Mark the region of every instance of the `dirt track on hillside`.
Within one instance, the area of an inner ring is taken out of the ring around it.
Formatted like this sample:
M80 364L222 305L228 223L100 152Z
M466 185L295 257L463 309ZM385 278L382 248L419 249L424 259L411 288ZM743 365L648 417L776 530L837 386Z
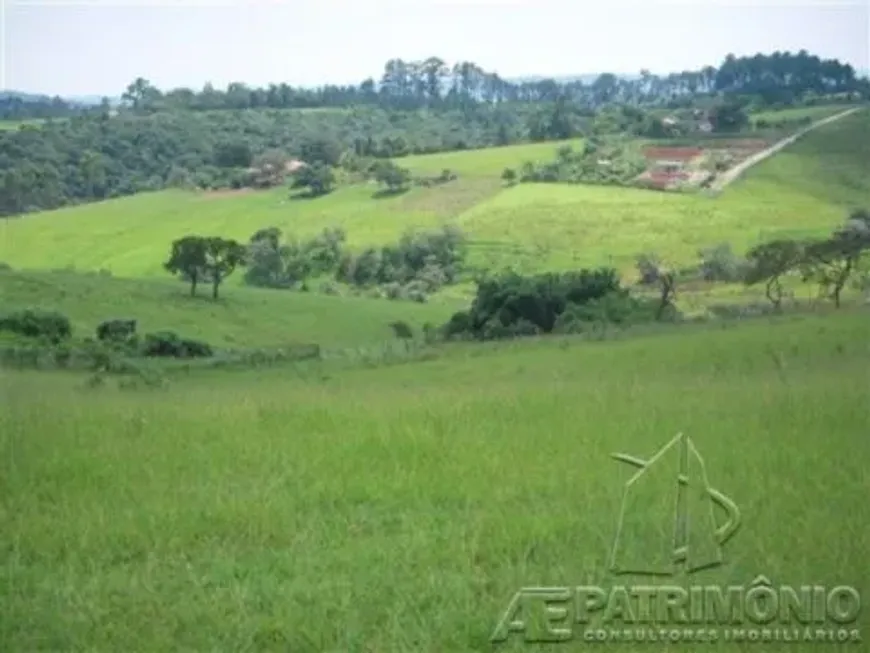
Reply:
M779 141L770 147L751 156L733 168L728 170L716 179L710 187L709 192L718 193L732 183L748 169L775 154L796 141L810 131L845 117L863 109L865 107L856 107L817 121L792 135Z

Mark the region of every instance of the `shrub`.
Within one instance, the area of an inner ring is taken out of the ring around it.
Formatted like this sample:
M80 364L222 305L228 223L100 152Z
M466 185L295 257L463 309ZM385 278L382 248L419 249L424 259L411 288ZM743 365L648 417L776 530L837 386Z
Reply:
M72 328L69 319L64 315L55 311L43 311L31 309L27 309L0 316L0 331L7 331L31 338L43 338L55 343L71 338Z
M164 331L146 335L141 351L142 355L149 357L162 357L185 358L210 357L214 354L212 347L207 343L190 339L185 339L170 331Z
M660 268L661 264L657 257L653 254L641 254L636 259L636 268L640 277L640 283L644 285L652 285L658 281Z
M728 243L722 243L716 246L702 250L698 254L701 260L700 273L702 278L707 281L736 282L741 281L744 275L745 261L733 253Z
M114 319L105 321L98 325L96 330L97 338L102 341L107 341L124 342L129 340L136 334L137 322L135 319Z
M615 270L604 268L597 270L584 270L559 274L546 274L533 277L524 277L511 273L478 281L477 293L469 311L454 314L444 328L447 337L466 336L484 340L525 335L544 334L552 332L557 325L560 317L569 307L586 304L607 297L611 302L628 301L628 291L621 287ZM609 311L618 319L621 314L608 303Z

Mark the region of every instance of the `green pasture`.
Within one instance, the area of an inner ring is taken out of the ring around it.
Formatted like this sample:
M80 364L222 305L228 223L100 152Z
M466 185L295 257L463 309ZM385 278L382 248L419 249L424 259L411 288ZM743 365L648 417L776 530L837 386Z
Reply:
M396 160L397 164L410 170L415 174L423 174L438 175L443 169L448 169L464 177L499 177L505 168L511 168L517 171L527 161L542 162L554 159L556 151L564 145L569 145L577 149L582 146L582 139L569 139L569 140L495 147L473 150L458 151L403 157Z
M210 298L210 288L200 287L199 296L191 298L188 284L171 280L136 280L68 272L28 272L0 271L3 311L31 308L59 311L70 317L76 336L94 336L96 325L107 319L137 319L139 333L171 330L185 336L204 340L218 347L274 347L302 343L316 343L326 347L353 347L381 343L394 337L389 323L404 320L418 332L426 322L441 324L466 303L456 300L420 304L362 297L336 297L313 292L288 292L227 286L216 303Z
M760 120L771 122L782 120L791 121L807 118L814 120L819 120L842 112L850 108L850 105L838 104L826 105L786 108L784 109L762 111L751 114L750 118L753 123L757 123Z
M616 451L648 460L679 432L690 436L705 464L708 483L737 504L741 528L723 547L723 566L694 574L692 584L747 585L762 574L776 585L851 585L867 596L870 586L866 556L870 543L866 464L869 456L867 312L798 316L720 327L682 327L658 335L589 344L572 339L544 339L504 345L456 346L429 362L296 377L289 369L197 375L175 381L166 391L87 387L72 374L5 372L0 429L1 640L4 650L230 650L467 652L539 650L516 635L495 649L488 639L515 592L524 587L664 582L635 577L616 579L608 572L625 484L636 470L611 458ZM649 494L634 518L630 548L650 561L669 558L673 505L662 495ZM760 650L752 644L683 644L678 650ZM797 641L787 648L798 653L836 648ZM865 609L856 624L866 641L868 621ZM607 651L637 651L637 645L616 644Z

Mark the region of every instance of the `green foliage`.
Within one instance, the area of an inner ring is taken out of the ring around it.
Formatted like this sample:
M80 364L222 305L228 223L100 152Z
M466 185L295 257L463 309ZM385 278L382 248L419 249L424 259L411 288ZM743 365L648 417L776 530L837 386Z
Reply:
M520 175L521 182L545 182L554 183L626 185L646 169L647 163L637 143L620 138L590 139L579 152L568 146L559 147L555 161L536 165L530 162L524 163Z
M309 197L319 197L327 194L332 191L336 183L336 179L334 171L328 164L317 162L300 168L294 175L293 188L306 188Z
M733 252L730 243L720 243L718 245L700 250L698 254L701 261L699 269L700 276L704 281L738 282L744 279L746 262Z
M749 124L749 118L743 107L743 103L732 101L727 101L713 107L709 113L709 120L713 126L713 130L718 133L730 133L739 131L744 128Z
M505 168L502 173L501 176L502 181L509 185L513 185L517 179L517 175L516 171L512 168Z
M326 274L335 273L344 251L346 233L340 228L326 228L318 236L303 242L292 239L287 242L282 242L282 233L280 229L272 227L267 229L261 229L251 237L247 250L247 265L245 281L248 285L275 288L294 288L310 278Z
M192 358L209 357L214 354L213 348L207 343L191 339L183 338L171 331L162 331L160 332L146 334L141 349L142 356L151 357Z
M253 156L250 147L247 142L239 141L233 142L223 142L219 143L215 146L214 161L216 166L227 168L247 168L252 164Z
M466 237L458 228L446 226L439 230L428 232L406 232L397 244L376 248L368 248L356 254L344 253L336 274L337 280L359 287L367 287L383 285L387 287L388 296L395 299L407 296L418 301L425 301L425 296L435 292L443 287L457 282L467 255Z
M204 279L206 259L206 242L203 237L190 235L173 241L168 260L164 263L164 267L169 273L177 275L191 284L191 297L196 294L197 284Z
M388 193L397 193L407 189L411 179L411 174L407 169L399 167L392 161L386 160L375 163L371 171L374 178L378 183L383 185Z
M26 337L44 339L53 343L58 343L71 337L72 333L72 328L69 318L63 314L56 311L49 311L33 309L23 309L0 316L0 331L6 331Z
M414 337L412 328L404 321L396 321L389 324L396 338L405 340L412 339Z
M234 272L236 268L245 264L246 248L235 240L218 237L186 236L173 241L169 258L164 264L164 268L170 273L178 275L191 284L191 297L196 294L197 284L201 281L210 282L212 286L212 298L218 298L220 284Z
M108 340L121 342L128 341L136 335L137 321L129 319L114 319L106 321L100 323L96 330L97 338L102 341Z
M446 168L441 170L440 174L433 176L417 176L412 178L411 180L415 185L427 188L443 185L452 181L458 179L458 175L449 169Z
M765 282L766 286L766 295L776 309L780 307L783 294L781 278L799 267L805 257L803 243L788 239L778 239L756 245L747 254L747 266L745 272L744 282L750 286Z
M808 243L803 251L804 259L802 267L804 281L816 281L822 293L834 301L836 307L840 306L842 291L854 274L859 272L859 267L865 254L870 251L870 211L860 209L852 212L844 225L834 231L830 237Z
M616 270L602 268L601 269L526 277L510 272L478 280L476 295L469 310L454 314L444 328L447 338L468 337L485 340L524 335L552 333L561 315L572 305L581 305L613 295L617 297L628 297L628 291L621 287ZM613 310L613 315L621 315L618 311Z

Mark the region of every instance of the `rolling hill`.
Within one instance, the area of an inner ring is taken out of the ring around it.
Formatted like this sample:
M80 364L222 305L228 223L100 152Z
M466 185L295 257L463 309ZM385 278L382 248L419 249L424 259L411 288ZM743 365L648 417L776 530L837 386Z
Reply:
M351 247L390 242L407 229L433 227L450 221L463 227L473 241L473 263L539 269L611 263L630 274L635 255L649 250L682 263L693 260L698 248L728 241L739 251L774 233L808 234L825 232L843 219L850 208L870 205L870 152L862 144L870 140L870 113L866 110L812 132L776 156L751 169L746 176L715 199L703 196L595 186L531 185L503 188L498 178L502 168L551 157L558 144L529 145L404 158L402 162L417 173L436 173L447 167L461 172L458 180L442 187L419 188L401 196L373 200L374 187L363 185L339 189L326 197L303 201L289 200L284 189L261 192L198 193L164 191L3 220L0 259L17 268L53 268L71 266L85 270L107 269L122 277L164 276L161 266L172 240L188 233L213 234L245 239L262 227L275 226L300 237L312 235L325 227L340 226L347 230Z
M647 460L680 432L689 436L705 465L705 481L736 504L742 527L722 548L723 564L693 576L704 586L749 586L760 573L779 585L852 586L867 596L866 462L870 453L866 380L870 363L865 312L837 316L787 317L730 328L693 328L621 342L584 343L569 339L532 340L517 344L456 346L439 359L414 364L299 376L286 367L178 378L169 391L88 388L73 374L38 372L7 376L4 408L0 413L0 473L4 499L0 598L5 608L0 633L9 650L128 650L132 641L146 650L359 650L425 653L492 651L491 636L516 592L527 586L624 585L608 571L623 495L634 470L612 459L614 450ZM671 554L673 502L645 498L628 552ZM741 611L741 621L713 622L724 652L751 651L758 645L722 641L731 628L754 629ZM530 650L520 634L512 634L501 650ZM795 639L788 650L809 653L825 645ZM847 635L868 625L864 614L842 626ZM606 650L622 653L637 650L637 644L615 641ZM581 648L584 625L567 622Z
M848 586L867 597L868 501L867 307L848 305L844 309L698 324L658 324L643 330L482 343L430 343L392 358L364 357L220 372L209 366L149 384L96 372L0 369L4 403L0 415L0 605L0 640L8 650L225 650L493 652L491 637L517 591L529 586L610 588L627 582L611 574L610 555L621 542L645 561L673 562L675 467L638 502L631 537L622 539L622 506L637 471L613 459L614 452L649 461L680 433L689 436L694 453L689 485L703 476L705 494L731 501L742 526L732 540L714 542L722 564L694 575L704 587L748 586L762 574L777 586ZM340 189L317 200L290 200L286 190L225 193L158 192L0 221L0 280L3 309L32 306L68 314L79 338L108 318L137 318L140 332L169 329L223 348L271 347L316 342L325 348L375 350L393 337L389 322L441 323L467 299L451 300L455 287L427 304L239 287L240 272L229 279L218 301L192 297L160 268L172 239L191 232L248 238L258 228L276 226L301 237L343 225L353 246L393 242L405 229L457 223L473 237L472 263L540 270L611 263L631 273L636 253L649 250L688 263L700 247L728 241L738 249L775 234L824 234L853 207L870 205L870 116L867 111L816 131L753 169L717 197L591 186L537 185L501 186L501 169L552 155L557 143L404 158L417 174L459 170L456 182L377 200L370 184ZM741 611L703 629L717 632L716 651L750 651L759 643L725 640L757 626ZM867 637L867 611L847 623L811 629L814 639ZM571 637L582 647L592 631L571 619ZM500 650L530 651L521 634L512 634ZM802 653L833 647L796 639L788 649ZM607 651L630 653L638 643L611 641ZM595 615L592 623L613 639L611 625Z
M181 283L165 280L117 279L98 274L40 271L24 272L0 270L4 310L30 308L60 311L70 318L75 334L80 337L93 336L97 325L107 319L137 319L139 333L174 330L188 337L204 340L218 347L275 347L314 342L326 348L356 347L382 343L393 337L388 324L401 319L418 332L425 322L440 324L462 306L456 302L421 304L360 297L337 297L314 293L295 292L291 293L249 288L227 288L218 302L204 296L190 298Z

